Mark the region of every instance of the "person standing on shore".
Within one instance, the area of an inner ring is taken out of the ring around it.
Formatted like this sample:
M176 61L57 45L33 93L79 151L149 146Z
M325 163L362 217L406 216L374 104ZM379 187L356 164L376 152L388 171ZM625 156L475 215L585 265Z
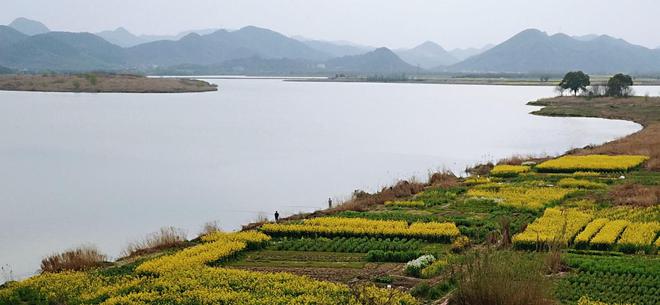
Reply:
M328 198L328 208L331 209L332 207L332 199L330 198Z
M275 219L276 224L277 223L279 219L279 215L278 211L275 211L274 215Z

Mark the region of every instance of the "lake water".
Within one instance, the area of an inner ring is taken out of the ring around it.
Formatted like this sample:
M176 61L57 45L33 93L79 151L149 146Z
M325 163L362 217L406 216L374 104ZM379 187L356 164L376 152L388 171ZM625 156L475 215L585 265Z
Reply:
M608 141L639 130L640 126L631 122L580 118L552 118L529 115L536 107L525 106L526 101L552 95L552 87L532 87L347 83L307 83L276 80L214 79L221 89L217 92L184 94L92 94L0 92L0 265L9 265L17 277L28 275L37 270L41 257L89 242L114 257L129 242L165 226L184 228L192 238L204 222L218 220L226 229L234 229L262 214L270 217L276 209L283 215L326 207L328 196L338 201L347 198L354 189L376 190L401 178L417 177L425 179L430 170L446 168L460 173L467 165L517 154L559 154L571 148Z

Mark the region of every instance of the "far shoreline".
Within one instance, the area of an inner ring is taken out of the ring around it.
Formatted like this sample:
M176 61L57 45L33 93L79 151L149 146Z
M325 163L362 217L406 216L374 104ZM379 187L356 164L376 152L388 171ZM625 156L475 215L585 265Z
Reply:
M83 74L44 74L40 75L22 74L4 75L0 76L0 91L45 92L88 93L188 93L218 91L217 86L202 80L190 78L154 78L136 75L122 74L91 73Z

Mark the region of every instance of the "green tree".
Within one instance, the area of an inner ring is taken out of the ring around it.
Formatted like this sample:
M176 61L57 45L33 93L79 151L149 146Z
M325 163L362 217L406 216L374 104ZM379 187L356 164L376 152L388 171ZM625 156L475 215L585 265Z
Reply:
M581 71L573 71L567 73L562 80L559 85L560 88L564 90L568 90L572 91L575 96L580 91L585 91L590 84L590 76Z
M628 96L631 92L631 87L633 84L632 76L619 73L615 75L608 80L607 87L607 96L615 96L619 97Z

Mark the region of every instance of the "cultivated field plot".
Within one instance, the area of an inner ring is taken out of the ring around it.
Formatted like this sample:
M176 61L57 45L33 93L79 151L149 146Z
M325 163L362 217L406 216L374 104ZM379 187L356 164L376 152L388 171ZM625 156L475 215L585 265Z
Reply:
M660 174L638 169L641 157L624 156L619 158L606 158L609 168L571 165L570 172L545 172L541 165L554 163L496 166L496 173L460 178L445 173L431 178L428 184L401 183L378 194L369 194L333 209L273 222L258 223L242 233L211 232L202 235L183 248L163 249L148 254L132 256L107 266L72 272L43 274L22 282L10 282L0 289L0 304L31 304L46 300L52 304L196 304L200 303L257 304L431 304L455 292L467 262L483 249L494 249L498 253L511 253L523 265L548 265L554 254L562 260L554 268L544 267L544 279L552 280L551 297L562 304L590 304L613 303L646 305L658 303L660 292L660 259L657 255L660 244L660 206L656 197L651 197L660 186ZM588 158L603 161L602 155ZM505 272L516 269L504 265Z

